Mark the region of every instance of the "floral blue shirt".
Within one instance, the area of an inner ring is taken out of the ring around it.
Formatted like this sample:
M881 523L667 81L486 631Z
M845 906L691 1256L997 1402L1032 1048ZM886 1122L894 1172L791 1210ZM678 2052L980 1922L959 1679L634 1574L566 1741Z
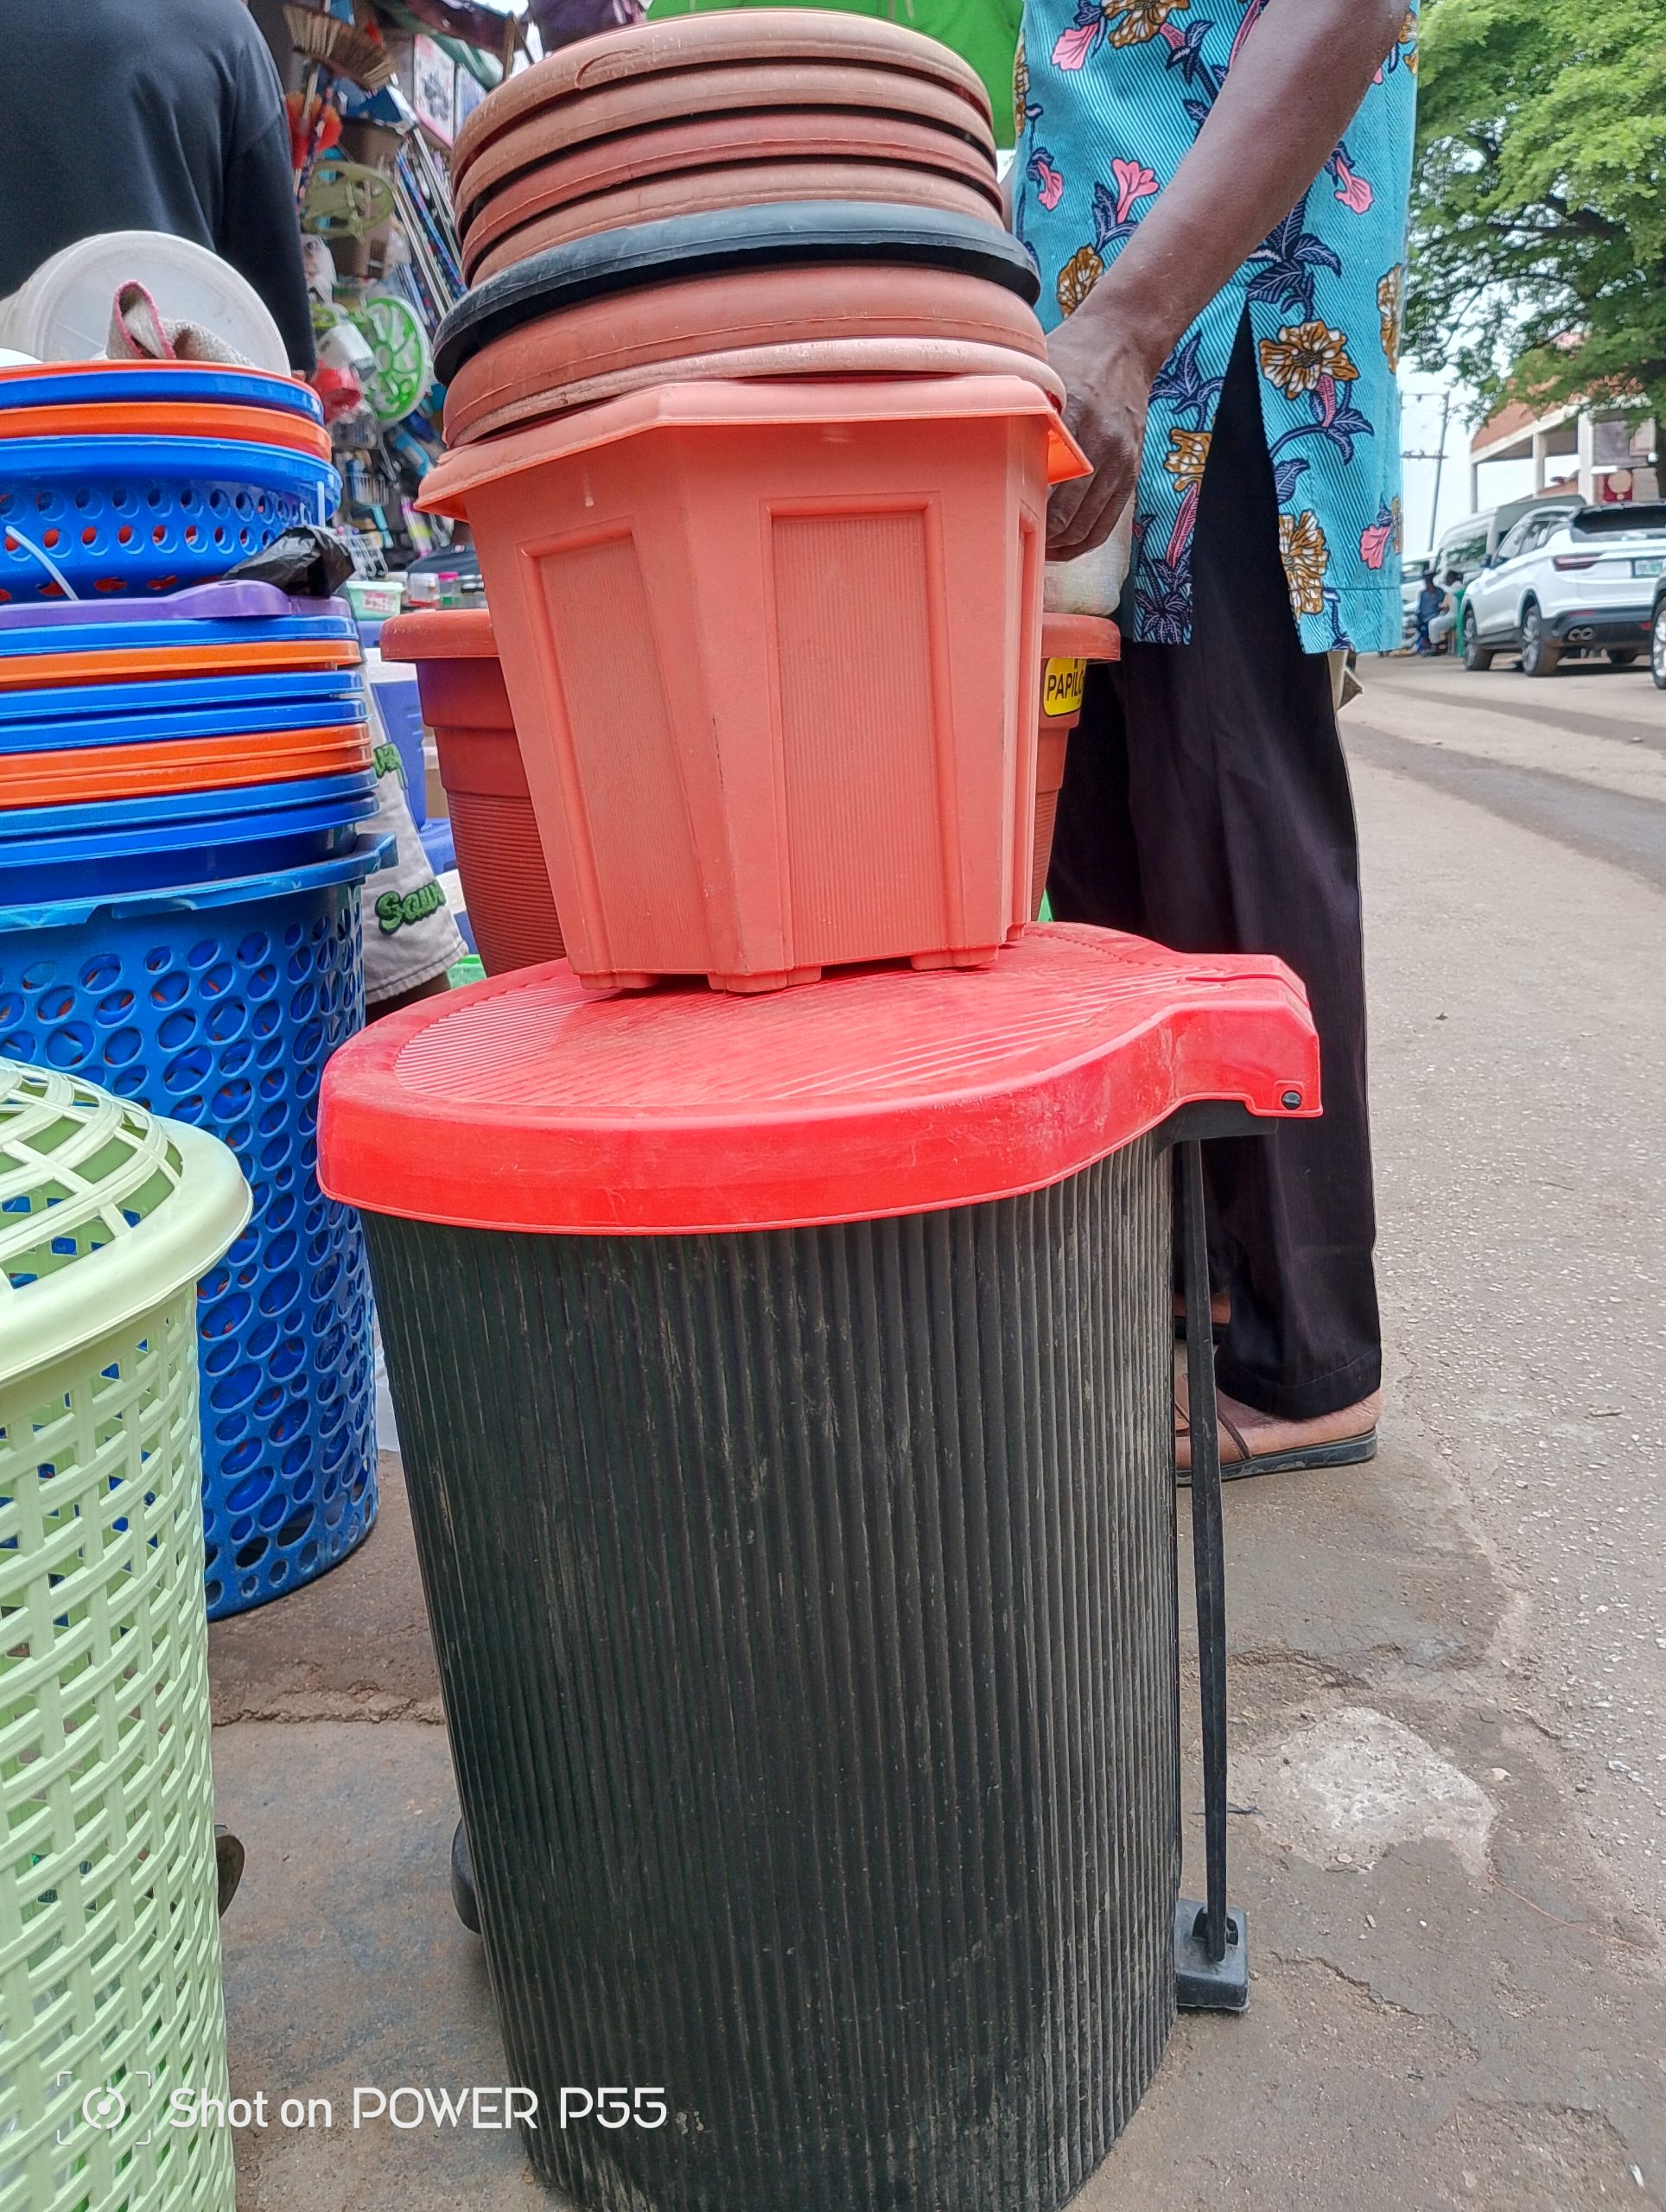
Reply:
M1315 185L1186 333L1154 384L1134 519L1135 556L1122 612L1137 639L1181 644L1191 636L1191 544L1215 409L1244 312L1256 346L1263 416L1276 480L1282 557L1303 648L1386 650L1400 643L1401 461L1397 370L1415 113L1418 0L1410 0L1398 41ZM1014 170L1014 226L1042 277L1041 316L1051 327L1078 306L1143 218L1189 149L1265 0L1027 0L1014 83L1020 130Z

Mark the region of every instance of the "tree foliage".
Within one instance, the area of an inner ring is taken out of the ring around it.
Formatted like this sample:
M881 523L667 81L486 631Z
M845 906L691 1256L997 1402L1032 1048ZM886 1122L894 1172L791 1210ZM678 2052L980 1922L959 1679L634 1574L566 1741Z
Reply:
M1666 0L1425 0L1418 158L1414 188L1408 346L1421 366L1454 369L1493 404L1504 397L1646 398L1666 420Z

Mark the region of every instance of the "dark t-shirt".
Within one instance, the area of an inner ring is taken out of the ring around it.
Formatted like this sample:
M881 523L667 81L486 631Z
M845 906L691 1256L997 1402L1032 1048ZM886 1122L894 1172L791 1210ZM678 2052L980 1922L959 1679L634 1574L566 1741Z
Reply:
M50 255L86 236L118 229L151 229L188 238L218 253L248 279L273 314L296 368L310 370L315 354L282 93L273 60L242 0L0 0L0 296L16 290Z

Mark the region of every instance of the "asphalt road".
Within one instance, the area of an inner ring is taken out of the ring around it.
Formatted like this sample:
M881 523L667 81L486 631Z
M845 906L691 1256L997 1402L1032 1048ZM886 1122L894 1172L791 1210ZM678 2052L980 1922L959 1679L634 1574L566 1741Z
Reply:
M1666 699L1637 673L1569 672L1548 682L1398 660L1365 665L1366 694L1343 717L1363 831L1387 1371L1380 1457L1365 1469L1231 1484L1226 1502L1233 1756L1230 1895L1249 1913L1252 2005L1243 2018L1186 2017L1120 2145L1077 2201L1076 2212L1582 2211L1666 2202L1666 1270L1662 1167L1666 1039ZM504 2065L478 1946L451 1915L444 1866L456 1806L397 1465L385 1462L384 1520L359 1554L319 1584L213 1632L219 1808L249 1845L248 1873L224 1927L233 2089L350 2103L353 2084L493 2082ZM378 2126L240 2135L238 2212L518 2212L544 2203L512 2136ZM1200 1843L1193 1679L1186 1694L1187 1854Z

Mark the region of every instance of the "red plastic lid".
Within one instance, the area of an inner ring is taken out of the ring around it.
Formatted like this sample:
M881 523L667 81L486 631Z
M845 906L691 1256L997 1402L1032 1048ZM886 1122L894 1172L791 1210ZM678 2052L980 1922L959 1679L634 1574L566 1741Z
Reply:
M323 1077L319 1179L329 1196L377 1213L486 1229L606 1236L781 1229L932 1211L1013 1196L1060 1180L1124 1147L1192 1101L1237 1100L1257 1115L1304 1117L1319 1112L1318 1044L1300 985L1275 957L1178 956L1136 938L1077 925L1034 927L984 971L843 970L814 985L747 999L692 986L597 998L582 992L564 962L519 971L385 1017L334 1055Z
M495 658L498 652L488 610L426 608L404 612L385 621L377 641L384 660L407 662L461 658Z

